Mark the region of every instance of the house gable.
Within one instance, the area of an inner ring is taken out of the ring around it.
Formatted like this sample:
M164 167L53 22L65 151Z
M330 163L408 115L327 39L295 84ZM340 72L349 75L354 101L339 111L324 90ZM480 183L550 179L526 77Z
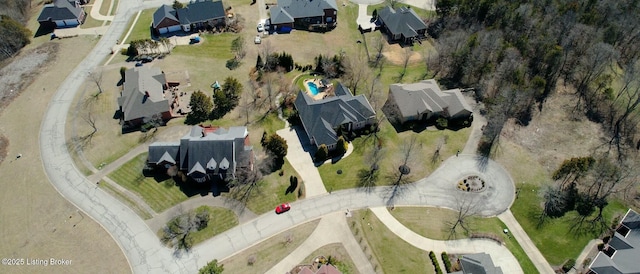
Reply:
M176 16L176 12L174 8L167 5L163 5L154 12L153 16L153 20L152 27L155 29L177 25L180 24Z
M427 26L411 8L405 7L401 7L395 10L389 6L386 6L379 11L378 15L388 31L394 36L401 35L406 38L416 37L422 34L426 31Z
M84 18L84 11L77 2L73 1L63 0L54 0L53 3L44 5L42 10L38 18L38 22L56 21L67 20L72 20L74 19L80 21Z

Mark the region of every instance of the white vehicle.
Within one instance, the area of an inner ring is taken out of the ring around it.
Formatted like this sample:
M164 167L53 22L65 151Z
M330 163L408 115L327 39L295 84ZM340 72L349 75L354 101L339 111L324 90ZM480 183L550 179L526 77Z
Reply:
M257 44L261 44L261 37L258 35L257 35L254 40L254 43Z
M264 32L264 28L262 23L259 23L257 26L257 31L261 33Z

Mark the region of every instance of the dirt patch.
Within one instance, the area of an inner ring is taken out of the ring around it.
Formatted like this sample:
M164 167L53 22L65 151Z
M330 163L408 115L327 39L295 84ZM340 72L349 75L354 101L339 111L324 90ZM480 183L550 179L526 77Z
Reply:
M6 136L0 135L0 163L1 163L6 159L7 153L7 148L9 144L9 140L5 137Z
M542 112L535 110L531 123L525 127L520 125L514 120L510 120L503 129L501 138L504 138L513 143L526 149L537 162L541 164L547 172L552 173L565 159L589 155L601 147L606 141L601 125L590 121L582 115L574 113L575 96L566 92L561 92L550 97L544 105Z
M407 54L409 55L409 64L419 63L422 59L422 54L418 52L413 51L409 48L404 48L397 44L393 44L385 47L385 51L381 54L391 63L397 65L403 65Z

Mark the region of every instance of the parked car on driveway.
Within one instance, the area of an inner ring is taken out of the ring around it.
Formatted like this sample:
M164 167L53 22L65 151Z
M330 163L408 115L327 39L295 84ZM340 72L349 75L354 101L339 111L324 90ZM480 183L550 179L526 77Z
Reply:
M276 214L280 214L286 212L290 210L290 204L288 203L284 203L278 206L277 206L275 210Z
M261 33L264 32L264 27L262 23L259 23L257 26L257 31Z
M261 44L261 37L258 35L257 35L254 40L254 43L257 44Z

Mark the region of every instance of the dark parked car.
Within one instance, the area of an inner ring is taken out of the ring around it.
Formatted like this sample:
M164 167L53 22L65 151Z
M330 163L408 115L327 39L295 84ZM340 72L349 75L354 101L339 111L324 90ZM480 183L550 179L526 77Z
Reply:
M277 206L275 210L276 214L280 214L286 212L290 210L290 204L288 203L284 203L278 206Z
M145 57L143 57L139 60L143 63L148 63L154 60L152 59L154 58L147 56Z

